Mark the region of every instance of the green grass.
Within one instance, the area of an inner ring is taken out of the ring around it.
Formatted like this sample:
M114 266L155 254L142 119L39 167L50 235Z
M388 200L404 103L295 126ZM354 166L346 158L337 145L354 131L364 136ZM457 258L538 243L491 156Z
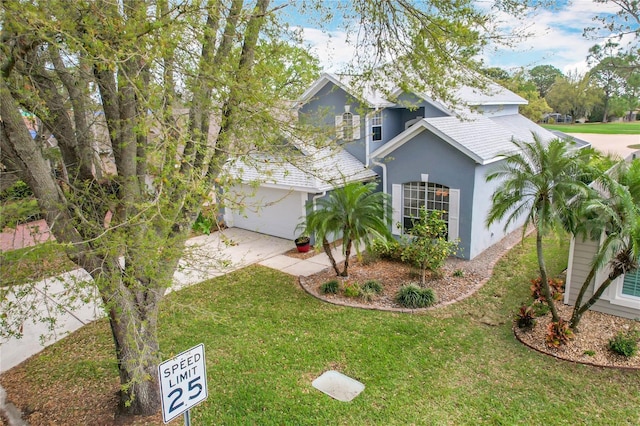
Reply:
M640 134L640 121L635 122L595 123L558 124L552 125L545 124L541 124L545 129L556 130L566 133L582 133L605 134Z
M62 245L54 241L51 241L30 247L3 252L0 252L0 286L6 286L23 284L29 282L38 281L48 277L56 276L64 272L76 269L77 265L70 261L66 255Z
M191 412L194 424L314 425L319 424L397 425L416 424L486 425L538 424L571 425L639 424L640 416L639 374L572 364L535 353L516 341L511 330L513 316L520 303L529 297L529 280L537 275L534 247L530 238L524 246L517 246L497 264L493 278L475 295L460 303L421 314L404 314L340 307L318 301L305 293L291 276L256 265L173 293L165 299L161 312L161 344L163 360L197 344L204 343L207 362L209 398ZM27 362L24 386L35 386L41 390L82 385L83 389L99 389L98 384L116 379L117 373L110 353L108 324L102 321L52 346ZM338 402L312 388L311 381L327 369L336 369L364 383L367 389L350 403ZM555 274L566 268L567 245L551 241L546 248L550 271ZM82 342L92 345L90 357L83 357Z

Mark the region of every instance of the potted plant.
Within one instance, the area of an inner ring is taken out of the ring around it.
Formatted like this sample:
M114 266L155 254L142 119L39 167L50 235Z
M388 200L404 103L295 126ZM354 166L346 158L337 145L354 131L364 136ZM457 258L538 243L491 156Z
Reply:
M310 248L310 238L307 236L300 236L294 240L295 244L297 248L298 252L305 253L303 252L308 252Z

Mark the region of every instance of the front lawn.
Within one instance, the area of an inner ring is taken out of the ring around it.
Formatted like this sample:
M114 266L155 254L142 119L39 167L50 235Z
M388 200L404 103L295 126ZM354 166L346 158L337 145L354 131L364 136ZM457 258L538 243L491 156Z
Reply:
M640 424L639 373L590 367L559 361L527 349L514 338L511 327L515 309L528 298L529 280L537 275L534 241L529 238L524 246L518 245L496 265L493 278L475 295L460 303L419 314L402 314L334 306L309 297L291 276L256 265L168 295L162 308L160 337L165 359L202 342L205 346L209 392L209 399L191 411L194 424L257 424L261 425L344 424L456 424L560 424ZM100 419L113 413L118 382L107 322L100 321L57 343L0 378L12 399L31 412L30 424L81 424L83 419ZM337 370L364 383L367 389L350 403L338 402L312 388L311 381L329 368ZM568 245L551 242L547 248L550 272L556 274L566 267ZM155 416L151 424L162 424L160 416Z
M557 124L552 125L548 124L541 124L541 126L547 129L560 131L566 133L580 133L603 134L628 134L632 135L636 134L640 134L640 121L633 122L596 123Z

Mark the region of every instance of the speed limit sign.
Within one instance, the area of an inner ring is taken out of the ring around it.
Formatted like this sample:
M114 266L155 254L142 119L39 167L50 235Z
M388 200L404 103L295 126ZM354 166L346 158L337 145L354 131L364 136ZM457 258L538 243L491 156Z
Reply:
M163 420L165 424L206 399L208 395L204 350L204 344L199 344L162 363L158 367L160 382Z

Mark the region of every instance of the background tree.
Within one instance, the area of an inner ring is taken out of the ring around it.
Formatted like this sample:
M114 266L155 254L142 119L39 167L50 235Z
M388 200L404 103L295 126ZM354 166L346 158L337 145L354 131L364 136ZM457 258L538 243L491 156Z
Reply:
M550 88L545 98L550 107L559 113L566 115L571 115L573 120L581 118L587 118L596 105L601 101L601 90L592 84L588 76L581 76L577 72L573 72L564 77L558 77L554 84Z
M281 43L286 39L299 46L300 39L280 20L282 8L297 6L302 14L312 9L321 22L339 11L358 53L353 70L369 79L375 72L418 90L425 88L442 99L450 98L449 88L461 83L476 84L474 58L485 43L499 39L491 20L501 12L522 12L522 1L496 1L492 9L478 8L469 0L453 3L437 1L425 5L385 0L356 0L337 10L319 0L271 5L270 0L177 0L98 0L90 2L65 0L5 1L1 3L0 84L0 144L3 162L8 161L31 188L57 241L64 245L70 258L90 273L111 325L121 384L121 406L127 413L152 414L160 407L156 368L161 355L157 337L158 309L184 249L189 230L215 184L219 190L217 209L230 204L223 187L231 182L224 163L254 150L277 149L283 135L299 134L285 104L306 80L295 68L302 56ZM32 138L20 112L34 113L58 142L51 150ZM291 84L269 65L290 71L299 83ZM103 166L99 151L109 151L108 168ZM70 287L65 294L78 295Z
M563 73L557 68L551 65L538 65L528 71L528 81L532 82L538 90L540 97L544 98L547 94L552 85L553 85L558 77L563 77Z
M392 238L390 230L391 220L391 203L388 194L376 191L377 184L372 182L364 184L353 182L330 192L328 196L317 200L315 208L310 204L306 217L305 223L301 225L305 235L315 236L316 241L321 241L323 249L329 258L332 266L338 276L348 277L349 260L353 245L359 254L361 243L365 249L370 247L376 239L384 241ZM332 253L332 246L329 241L342 237L342 247L345 258L343 269L341 272Z
M492 197L492 205L487 217L488 225L507 217L505 228L524 215L524 230L531 224L536 228L536 246L540 276L544 296L552 314L553 321L558 322L559 318L549 286L546 265L543 250L543 238L552 231L564 228L567 224L575 220L571 201L588 192L588 188L584 180L585 169L590 151L573 149L565 142L559 139L555 139L546 144L536 134L533 142L514 141L515 153L502 156L504 160L491 172L487 175L487 181L498 180L498 186Z

